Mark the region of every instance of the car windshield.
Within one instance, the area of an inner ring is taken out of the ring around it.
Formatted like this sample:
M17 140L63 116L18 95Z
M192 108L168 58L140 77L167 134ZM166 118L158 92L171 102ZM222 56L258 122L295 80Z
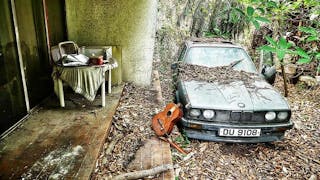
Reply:
M192 47L188 51L184 60L186 63L191 64L205 66L209 67L226 66L231 65L234 69L246 71L246 72L257 73L257 71L254 64L251 59L247 54L244 49L240 48L232 47Z

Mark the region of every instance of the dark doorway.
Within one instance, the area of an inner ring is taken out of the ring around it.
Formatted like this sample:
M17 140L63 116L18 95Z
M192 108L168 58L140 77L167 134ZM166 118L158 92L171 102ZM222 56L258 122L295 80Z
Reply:
M0 135L11 127L27 114L29 109L34 107L53 92L53 83L51 77L51 72L52 68L50 64L48 46L55 45L59 42L66 40L65 5L64 0L16 0L14 1L6 0L0 2ZM19 58L17 40L21 51ZM26 82L26 91L24 91L23 80ZM15 33L15 22L16 25L19 36ZM48 30L46 32L46 18L47 20ZM21 76L22 71L25 76ZM16 21L13 20L16 16ZM47 32L49 36L47 39ZM46 40L49 39L50 43Z

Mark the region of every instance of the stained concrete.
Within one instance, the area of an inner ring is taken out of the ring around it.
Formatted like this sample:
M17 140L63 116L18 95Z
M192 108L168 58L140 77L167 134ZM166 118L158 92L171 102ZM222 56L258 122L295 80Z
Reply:
M19 127L6 137L0 141L0 179L88 179L95 164L96 159L103 144L112 121L112 117L118 104L123 87L123 85L112 88L113 93L106 96L106 108L100 108L101 98L99 95L93 103L87 101L79 95L71 94L66 91L66 108L60 108L58 99L53 96L49 98L32 113Z
M79 1L77 0L69 0L64 2L66 3L66 12L68 35L69 40L73 40L82 45L116 45L122 47L122 61L114 72L113 76L115 80L124 81L133 81L137 84L148 85L151 81L151 76L155 35L157 11L157 0L99 0L92 1L88 0Z

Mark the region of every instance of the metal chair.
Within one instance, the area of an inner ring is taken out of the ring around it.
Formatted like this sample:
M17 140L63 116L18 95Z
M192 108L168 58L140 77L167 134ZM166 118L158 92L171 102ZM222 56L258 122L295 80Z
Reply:
M79 49L76 43L72 41L63 41L65 42L61 42L58 44L59 50L61 57L62 57L69 54L78 54L79 51L77 50Z

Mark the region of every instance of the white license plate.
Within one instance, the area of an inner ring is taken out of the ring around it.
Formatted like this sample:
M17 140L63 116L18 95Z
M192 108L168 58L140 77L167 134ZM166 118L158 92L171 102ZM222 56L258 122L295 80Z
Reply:
M261 129L243 129L227 128L220 128L219 131L219 136L223 136L236 137L256 137L260 136L261 132Z

